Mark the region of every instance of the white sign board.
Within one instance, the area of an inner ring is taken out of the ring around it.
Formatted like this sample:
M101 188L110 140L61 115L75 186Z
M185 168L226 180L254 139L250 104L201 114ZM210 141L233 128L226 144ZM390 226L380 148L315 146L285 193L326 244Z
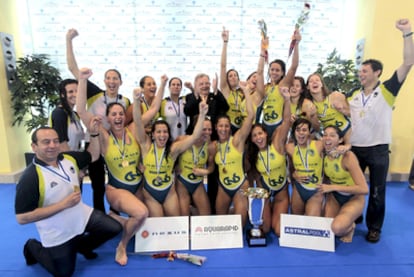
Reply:
M208 249L240 248L243 248L243 239L241 221L241 215L217 215L215 216L193 216L190 218L191 222L191 250Z
M181 216L177 217L148 217L141 227L136 233L135 238L135 252L171 251L172 250L189 250L189 216Z
M308 216L281 214L281 232L279 242L280 246L326 251L335 252L335 236L331 228L332 218Z

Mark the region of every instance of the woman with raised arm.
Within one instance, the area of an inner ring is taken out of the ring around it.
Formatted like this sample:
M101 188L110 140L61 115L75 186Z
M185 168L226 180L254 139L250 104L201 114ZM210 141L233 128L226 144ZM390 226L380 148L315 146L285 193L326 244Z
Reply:
M221 56L220 77L220 89L227 102L229 106L229 110L227 112L231 122L232 133L235 133L240 127L242 123L241 107L241 103L244 98L243 93L239 86L239 82L240 80L238 72L234 69L227 70L227 47L229 40L229 31L223 28L222 34L223 44Z
M289 88L283 86L280 90L285 101L283 119L282 124L278 127L271 138L262 124L257 123L253 125L248 143L248 155L250 164L254 165L260 177L257 181L258 186L265 188L269 193L271 197L267 199L263 212L263 231L268 233L272 227L277 236L280 236L280 214L289 212L289 198L287 176L287 169L285 145L287 140L287 136L290 128L290 99Z
M202 132L203 122L208 110L205 97L202 101L199 106L200 113L193 133L178 141L172 142L168 123L163 120L156 120L152 126L151 137L145 131L141 115L141 100L142 98L140 93L135 93L134 98L134 121L136 129L137 140L141 148L144 171L144 184L143 191L144 199L149 211L149 216L153 217L172 216L180 216L180 208L174 182L175 178L173 173L175 161L181 153L193 145L200 136Z
M304 78L300 76L295 76L293 81L293 85L291 86L289 91L290 93L291 118L292 123L299 118L305 118L309 120L312 124L312 130L319 131L320 126L318 117L317 116L317 112L316 107L309 98L311 97L307 95L306 86Z
M312 140L311 135L311 124L307 119L299 118L293 123L291 131L293 141L288 143L286 146L286 151L291 161L292 175L293 176L292 185L293 189L291 199L291 210L293 214L316 216L321 216L323 201L323 194L317 191L317 186L322 183L323 153L323 146L321 141Z
M229 214L229 209L232 202L234 205L234 214L241 214L243 227L246 222L248 205L246 196L239 192L240 189L244 189L248 187L248 183L243 165L243 157L245 150L246 139L248 138L254 117L252 102L249 97L249 88L245 82L240 82L240 86L246 94L247 106L247 117L243 122L241 128L233 135L231 134L230 119L226 114L218 117L216 125L216 129L219 140L215 142L217 151L215 157L215 161L218 167L218 178L219 186L216 201L216 214Z
M351 148L350 142L351 132L351 123L348 117L350 114L349 106L343 93L336 91L330 92L326 86L321 75L318 73L313 73L308 77L307 84L307 88L312 100L316 107L317 111L317 115L321 123L321 128L331 125L339 128L344 139L344 145L340 145L336 150L343 154Z
M107 107L109 104L114 102L122 104L127 110L130 105L130 100L119 93L120 86L122 85L122 78L120 72L116 69L108 69L104 75L104 79L105 89L101 89L95 84L88 80L87 87L88 111L102 118L102 123L105 128L109 130L109 125L105 116ZM93 191L93 207L105 212L104 200L105 186L105 166L102 156L99 159L88 166L88 171ZM73 46L73 39L79 35L77 29L69 29L66 35L66 54L68 69L77 80L79 77L79 68L75 56ZM126 122L128 122L132 119L132 115L127 114L127 118ZM89 143L89 136L87 133L85 140Z
M139 198L139 188L142 180L142 176L138 168L140 161L141 152L135 137L135 124L131 123L128 127L125 127L126 111L122 104L116 103L112 103L108 105L106 116L110 127L107 131L102 125L97 134L91 134L92 137L99 136L100 147L100 151L106 162L108 171L108 183L105 190L107 199L111 210L109 214L123 225L123 233L116 250L115 261L121 265L126 265L128 260L126 249L129 241L133 237L148 215L148 210ZM88 122L93 115L86 111L86 90L87 80L92 74L91 69L80 69L77 103L78 112L83 122ZM158 110L163 96L163 91L159 91L152 107L142 117L144 122L149 122ZM127 219L118 215L121 212L129 215ZM162 76L162 82L166 83L167 77Z
M203 124L203 129L201 137L188 149L180 155L178 165L177 187L176 187L180 205L181 215L186 216L190 215L190 208L191 202L196 207L198 215L211 215L211 209L210 204L203 180L206 176L214 171L214 157L216 152L215 145L211 140L211 137L213 125L210 119L205 118ZM180 137L177 139L182 139L185 137Z
M363 212L365 205L365 196L369 191L365 177L359 165L358 160L353 152L348 151L343 154L339 155L337 149L343 142L343 138L338 127L334 126L328 126L324 129L323 142L325 152L324 163L324 174L329 179L330 183L318 185L318 190L326 195L326 201L324 211L324 216L334 218L331 228L335 235L340 237L341 241L348 243L352 242L355 226L355 221Z
M275 129L282 123L283 105L284 101L283 98L279 92L281 87L289 87L293 84L293 80L299 63L299 48L298 44L301 39L300 30L296 30L293 38L296 42L294 49L292 60L292 64L286 74L286 65L282 60L278 59L274 60L269 64L268 75L271 81L265 85L264 74L264 60L266 56L266 45L268 45L268 38L262 39L262 44L259 63L256 88L260 95L264 95L264 100L260 109L258 109L258 122L263 123L270 137L272 136Z

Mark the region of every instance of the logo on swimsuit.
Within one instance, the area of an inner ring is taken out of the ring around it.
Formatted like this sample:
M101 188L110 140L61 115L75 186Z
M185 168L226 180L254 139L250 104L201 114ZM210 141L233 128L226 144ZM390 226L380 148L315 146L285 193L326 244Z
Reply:
M152 180L152 185L156 187L159 187L163 185L163 183L169 183L171 179L171 177L169 175L165 174L163 179L160 177L158 177Z
M243 120L241 116L237 116L234 121L236 122L234 123L240 126Z
M278 119L279 115L273 110L269 115L269 113L265 113L264 116L264 120L268 121L273 120L274 120Z
M305 184L310 184L308 183L316 184L320 181L319 180L318 176L314 175L316 174L314 173L310 176L308 176L308 179L304 182L302 183Z
M274 179L270 179L270 186L275 187L279 185L284 183L285 182L285 178L282 176L280 174L278 180Z
M192 180L196 180L197 178L197 177L194 173L190 173L188 176L188 179Z
M240 181L240 177L235 174L237 173L233 173L232 179L229 178L231 177L226 177L223 179L224 185L228 186L232 186L232 184L235 184L239 182Z
M126 181L131 182L137 179L140 175L140 173L138 172L134 173L131 171L127 173L126 173L124 177Z
M339 128L342 127L344 123L339 121L335 121L336 128L337 127Z

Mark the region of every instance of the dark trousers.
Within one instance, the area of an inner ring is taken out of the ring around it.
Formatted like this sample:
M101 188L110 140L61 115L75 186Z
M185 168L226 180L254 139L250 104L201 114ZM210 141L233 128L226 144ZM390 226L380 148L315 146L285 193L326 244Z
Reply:
M89 253L96 248L122 231L122 225L109 216L98 210L94 210L88 222L84 233L73 238L63 244L52 247L43 247L39 241L33 239L28 241L27 245L27 249L37 262L38 262L49 272L54 276L69 276L73 275L75 269L77 253Z
M88 170L89 174L89 177L91 181L91 185L93 192L93 207L98 210L105 212L104 198L105 190L105 165L104 160L100 155L100 158L94 162L89 164Z
M218 177L218 168L216 164L215 167L214 171L210 174L208 175L208 179L207 192L210 204L211 209L211 213L212 215L216 214L216 209L215 205L218 191L218 181L217 183Z
M410 185L414 185L414 158L411 165L411 167L409 175L408 181Z
M370 187L368 203L366 214L366 224L369 230L378 231L380 232L382 227L385 215L386 180L389 167L389 146L386 144L367 147L352 147L352 150L356 155L363 173L367 167L369 170L369 185Z

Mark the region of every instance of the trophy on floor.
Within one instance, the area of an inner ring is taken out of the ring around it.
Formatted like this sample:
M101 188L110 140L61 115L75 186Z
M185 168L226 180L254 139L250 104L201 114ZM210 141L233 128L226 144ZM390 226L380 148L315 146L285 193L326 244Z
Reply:
M253 227L249 230L247 232L246 236L249 247L258 246L266 246L266 236L261 227L263 223L263 212L266 199L269 197L269 193L266 189L258 187L250 187L241 191L244 195L248 197L249 205L248 212L249 216L249 220Z

